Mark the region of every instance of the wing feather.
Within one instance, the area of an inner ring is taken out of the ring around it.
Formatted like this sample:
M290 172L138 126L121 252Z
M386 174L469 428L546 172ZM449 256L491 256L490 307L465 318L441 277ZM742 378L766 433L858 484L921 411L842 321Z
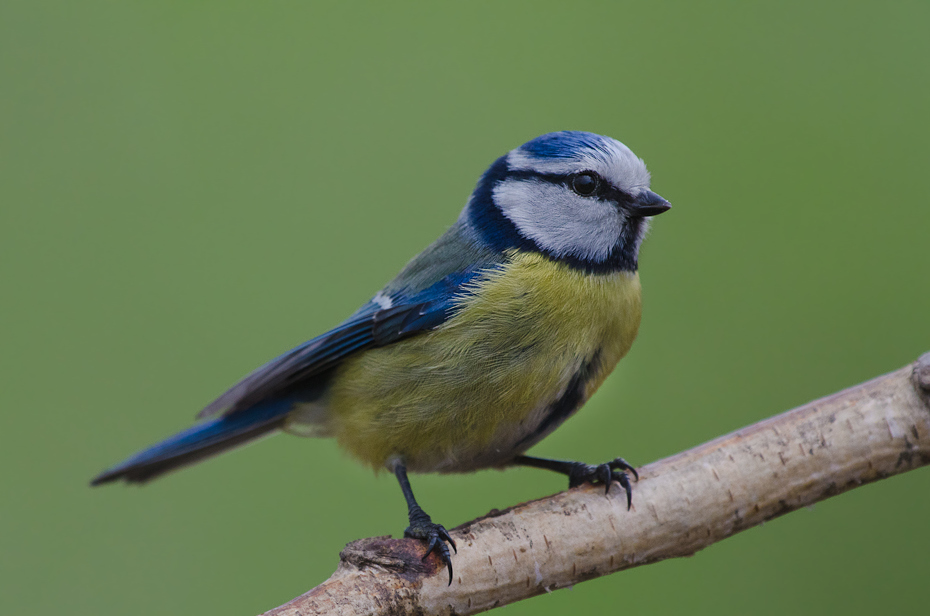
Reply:
M274 359L255 370L201 411L199 419L220 414L226 415L250 408L267 399L292 394L303 386L314 391L314 378L324 374L352 354L368 348L387 345L410 336L437 328L455 313L456 299L470 292L468 284L484 270L477 270L450 274L432 285L408 297L401 291L389 296L391 307L383 308L384 292L380 302L370 301L344 323Z

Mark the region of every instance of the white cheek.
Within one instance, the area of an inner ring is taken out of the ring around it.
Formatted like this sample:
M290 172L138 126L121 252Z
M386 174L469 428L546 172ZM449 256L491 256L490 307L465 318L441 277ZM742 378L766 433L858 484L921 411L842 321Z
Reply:
M538 180L507 180L498 185L493 192L494 201L504 214L517 228L523 236L533 241L540 247L558 257L569 256L587 260L600 261L606 259L618 241L623 221L620 213L612 204L592 198L580 197L566 187Z

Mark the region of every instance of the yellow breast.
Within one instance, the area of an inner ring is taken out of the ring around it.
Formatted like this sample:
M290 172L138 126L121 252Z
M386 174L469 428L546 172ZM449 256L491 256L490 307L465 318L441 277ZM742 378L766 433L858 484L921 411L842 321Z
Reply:
M461 300L458 313L436 330L350 358L337 370L327 402L327 430L354 456L378 468L395 455L404 459L411 471L455 472L500 465L536 442L533 438L554 402L563 396L575 376L588 365L577 405L587 398L628 351L638 331L641 312L640 285L637 273L586 274L532 253L516 253L502 267L488 272L474 284L474 292Z

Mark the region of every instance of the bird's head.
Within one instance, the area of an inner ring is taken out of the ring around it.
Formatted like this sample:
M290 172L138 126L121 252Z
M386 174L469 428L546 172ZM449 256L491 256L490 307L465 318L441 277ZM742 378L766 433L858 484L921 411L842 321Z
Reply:
M649 190L650 176L642 160L623 144L611 138L581 131L563 131L543 135L513 150L496 161L482 176L463 213L465 221L482 241L495 250L517 249L538 251L558 261L589 271L636 270L639 247L648 226L647 218L669 210L670 203Z

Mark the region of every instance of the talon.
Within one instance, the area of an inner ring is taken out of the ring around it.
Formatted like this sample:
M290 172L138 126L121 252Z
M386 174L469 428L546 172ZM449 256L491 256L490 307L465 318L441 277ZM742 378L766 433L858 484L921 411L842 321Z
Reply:
M610 489L613 479L613 472L608 464L604 464L597 467L597 469L600 475L600 479L605 485L605 495L609 494Z
M639 477L636 469L622 458L617 458L610 462L598 465L589 465L578 462L572 463L569 472L569 487L573 488L586 483L596 484L605 483L605 495L609 495L611 486L614 481L620 484L626 493L628 511L632 505L632 488L629 477L625 471L629 471L638 482Z
M628 463L625 459L619 457L608 464L613 469L624 471L628 471L632 473L634 478L638 483L639 478L638 473L634 467Z
M439 545L439 537L436 535L431 535L429 542L427 546L427 550L421 559L421 561L425 561L430 555Z
M632 488L630 483L629 478L626 473L620 472L618 477L616 479L621 486L625 490L627 498L628 512L631 508L632 498Z
M425 514L417 520L416 526L408 527L404 533L405 537L418 539L426 542L426 550L420 561L426 561L430 555L435 552L440 559L446 566L449 572L449 586L453 579L453 570L451 560L451 555L446 542L452 546L453 550L457 553L457 547L454 540L443 526L433 523Z
M456 544L454 540L446 530L444 527L441 526L438 528L438 532L441 538L452 546L454 553L458 554L457 553L457 548Z

